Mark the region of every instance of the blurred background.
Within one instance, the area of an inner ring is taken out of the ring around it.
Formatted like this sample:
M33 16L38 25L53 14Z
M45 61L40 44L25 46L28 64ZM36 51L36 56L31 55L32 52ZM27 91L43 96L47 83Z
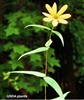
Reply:
M27 99L37 99L44 98L44 81L41 79L34 76L19 74L12 74L10 75L6 72L10 71L19 70L34 70L42 72L44 72L45 65L44 60L45 62L45 52L31 55L25 57L18 61L18 57L22 54L26 52L44 45L47 40L49 35L49 31L43 29L31 27L32 28L27 28L25 29L24 27L29 24L39 24L47 26L47 25L48 24L43 22L43 18L42 11L46 11L45 6L46 2L52 6L54 2L56 2L58 6L58 11L64 4L68 4L68 8L66 12L71 14L73 16L67 21L69 21L68 25L63 25L59 24L55 29L55 30L60 32L63 36L64 40L64 48L62 45L60 40L56 35L52 35L52 38L53 42L49 51L48 60L49 58L48 65L48 75L55 79L59 84L64 92L70 91L71 93L65 98L70 99L83 99L84 97L84 91L83 93L84 87L84 25L83 27L84 21L84 0L32 0L0 0L0 98L3 99L8 98L8 95L27 95ZM52 88L48 86L47 89L47 98L50 99L55 97L58 96Z

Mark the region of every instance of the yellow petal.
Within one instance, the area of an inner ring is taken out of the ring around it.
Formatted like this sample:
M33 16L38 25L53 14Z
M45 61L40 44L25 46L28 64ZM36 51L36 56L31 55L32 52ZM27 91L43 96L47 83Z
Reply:
M42 19L46 22L49 22L53 20L53 18L50 18L46 17Z
M52 22L52 24L54 27L58 25L58 22L55 18Z
M46 4L46 6L45 4L46 8L51 15L53 16L53 11L51 7L49 6L51 5Z
M59 23L65 24L69 24L67 23L69 22L63 19L58 19Z
M43 15L47 17L52 17L50 14L43 12L42 13Z
M65 12L67 10L68 6L69 5L65 5L58 11L57 15L59 16Z
M63 19L67 19L71 17L71 14L64 14L59 17L59 18Z
M56 2L55 2L52 7L52 9L55 16L57 12L57 6Z

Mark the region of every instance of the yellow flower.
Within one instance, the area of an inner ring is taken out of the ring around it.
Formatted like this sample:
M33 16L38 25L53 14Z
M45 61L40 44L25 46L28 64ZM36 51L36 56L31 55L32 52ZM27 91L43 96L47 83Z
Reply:
M57 4L55 2L51 8L49 4L46 4L45 6L49 13L43 12L41 13L46 17L42 19L46 22L51 22L52 20L52 25L55 26L59 25L58 24L58 23L67 24L69 22L65 19L67 19L71 17L71 14L62 14L67 10L68 6L69 5L64 5L57 13Z

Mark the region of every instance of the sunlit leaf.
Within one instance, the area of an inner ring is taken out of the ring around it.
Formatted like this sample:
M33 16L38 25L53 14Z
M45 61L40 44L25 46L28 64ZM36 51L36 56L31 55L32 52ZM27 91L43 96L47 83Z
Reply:
M32 75L40 77L45 77L45 74L40 72L34 71L12 71L9 73L19 73Z
M16 80L14 81L18 80L19 77L17 75L14 80Z
M10 72L5 73L4 71L3 73L4 77L3 80L5 80L9 78L10 74Z
M71 92L67 92L63 94L59 97L58 97L50 100L65 100L65 98L68 94L69 93Z
M56 31L53 30L52 32L58 36L61 40L63 46L64 46L64 42L63 37L60 32Z
M40 47L36 49L29 52L25 53L24 54L20 56L18 60L22 58L22 57L27 55L36 53L44 51L46 51L50 48L44 47Z
M28 25L24 28L30 27L34 27L43 28L48 30L52 30L50 28L42 25L32 24L30 25Z
M44 80L57 92L60 97L62 94L63 94L61 89L59 85L53 78L49 77L44 77Z
M45 44L46 47L50 47L51 43L52 45L52 40L50 38Z
M18 86L14 86L14 89L17 91L19 91L19 87Z
M63 95L64 98L71 92L69 91L65 93Z
M43 28L51 31L58 36L61 40L63 47L64 45L64 41L62 35L57 31L55 31L51 29L48 27L42 25L32 24L30 25L28 25L24 28L30 27L34 27Z
M56 98L50 100L65 100L65 99L61 97L58 97Z

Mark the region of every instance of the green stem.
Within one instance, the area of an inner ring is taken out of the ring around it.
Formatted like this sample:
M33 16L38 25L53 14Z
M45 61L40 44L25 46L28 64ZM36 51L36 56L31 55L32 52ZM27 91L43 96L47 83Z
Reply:
M48 60L48 50L46 51L46 55L45 66L45 75L47 75L48 67L48 62L47 64ZM54 28L53 26L50 34L49 39L51 39L52 32Z
M46 54L45 67L45 74L47 77L48 67L48 50L47 49ZM52 33L52 32L54 28L53 26L50 34L49 39L50 41ZM45 83L45 100L46 100L46 81Z

